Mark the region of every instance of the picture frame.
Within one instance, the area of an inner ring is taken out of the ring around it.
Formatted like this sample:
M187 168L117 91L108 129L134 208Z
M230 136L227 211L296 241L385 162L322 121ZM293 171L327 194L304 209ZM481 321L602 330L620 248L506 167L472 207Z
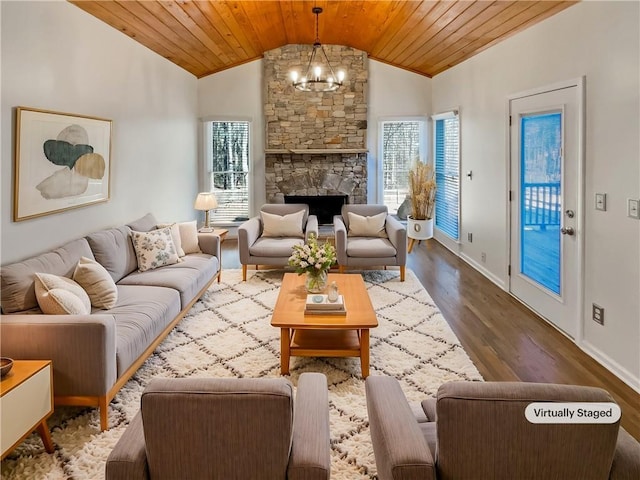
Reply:
M16 222L108 201L110 197L111 155L111 141L112 121L104 118L21 107L17 107L15 145L13 218Z

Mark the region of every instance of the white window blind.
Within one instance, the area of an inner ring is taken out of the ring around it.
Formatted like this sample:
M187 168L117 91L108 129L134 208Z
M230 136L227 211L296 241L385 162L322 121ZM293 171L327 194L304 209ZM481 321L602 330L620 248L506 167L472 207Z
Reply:
M459 240L459 204L460 182L459 178L460 170L459 147L459 118L456 111L434 116L434 151L435 174L437 188L436 195L436 204L435 227L455 240Z
M212 223L220 224L241 222L249 217L249 190L248 179L249 175L250 125L248 121L210 121L207 126L207 165L209 190L215 193L218 203L218 207L212 214Z
M423 158L422 151L424 147L425 121L417 120L400 120L398 121L381 121L382 129L381 135L382 141L383 183L383 193L384 203L388 208L390 213L396 213L399 207L405 199L409 192L408 185L408 174L411 167L414 162Z

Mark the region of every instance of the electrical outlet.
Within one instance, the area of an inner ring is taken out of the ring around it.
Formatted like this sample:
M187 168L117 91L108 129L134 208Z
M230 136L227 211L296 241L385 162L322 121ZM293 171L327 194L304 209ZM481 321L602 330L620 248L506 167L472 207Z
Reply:
M602 325L604 325L604 316L605 308L593 303L592 306L592 317L594 321Z
M596 210L605 211L606 211L606 194L604 193L596 193L595 196L595 206Z
M472 243L473 239L473 234L470 232L468 232L467 236L469 244L470 243Z
M481 259L482 263L486 263L486 254L487 253L483 252L481 254Z
M627 199L628 204L627 205L627 216L631 218L640 219L640 200L636 199Z

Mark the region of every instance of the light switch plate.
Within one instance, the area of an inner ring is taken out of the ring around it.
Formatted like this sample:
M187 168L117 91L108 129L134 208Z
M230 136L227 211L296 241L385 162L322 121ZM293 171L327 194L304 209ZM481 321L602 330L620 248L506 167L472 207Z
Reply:
M606 194L604 193L596 193L595 196L595 206L596 210L605 211L606 211Z
M628 203L627 208L627 213L628 217L638 219L640 219L640 200L638 199L627 199Z

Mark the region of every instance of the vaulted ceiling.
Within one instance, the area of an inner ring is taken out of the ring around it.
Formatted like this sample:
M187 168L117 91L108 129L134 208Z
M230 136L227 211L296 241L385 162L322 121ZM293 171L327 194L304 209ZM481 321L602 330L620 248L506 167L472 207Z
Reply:
M363 50L373 59L430 77L436 75L514 34L578 2L575 1L477 1L463 0L451 1L383 0L283 0L279 1L217 0L141 0L103 1L69 0L76 5L198 77L206 76L261 57L263 52L288 44L312 44L315 38L315 18L311 10L316 5L324 9L319 18L319 36L322 43L344 45Z

